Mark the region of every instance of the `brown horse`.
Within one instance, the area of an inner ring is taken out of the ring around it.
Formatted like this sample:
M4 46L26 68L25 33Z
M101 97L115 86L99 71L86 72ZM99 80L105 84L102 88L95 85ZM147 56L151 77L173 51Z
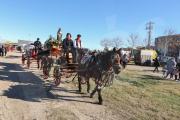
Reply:
M98 91L98 96L99 94L98 100L99 98L99 103L102 104L102 103L101 88L102 84L105 83L108 77L105 77L103 80L102 78L104 74L105 73L110 74L112 73L119 74L121 70L120 60L120 56L119 55L120 51L116 51L115 47L113 50L114 51L109 51L104 53L100 53L96 55L92 55L90 59L83 64L83 62L80 63L78 68L79 70L78 74L79 88L79 92L81 92L81 83L83 83L83 79L81 78L85 78L87 83L87 92L91 91L90 90L90 86L89 81L90 78L94 78L95 80L96 87L95 88L91 94L90 97L92 98L96 91ZM81 71L84 70L83 72Z

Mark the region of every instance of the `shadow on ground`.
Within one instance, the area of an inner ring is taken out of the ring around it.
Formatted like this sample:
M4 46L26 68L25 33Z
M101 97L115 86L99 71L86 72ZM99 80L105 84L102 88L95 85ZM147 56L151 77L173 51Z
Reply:
M87 102L89 101L78 100L78 98L89 98L89 95L84 95L87 93L82 93L82 95L78 95L80 94L75 90L68 90L65 88L58 86L60 87L55 86L53 81L52 80L44 79L43 80L38 77L30 71L27 71L18 64L14 63L15 64L9 63L0 63L0 73L1 71L0 77L0 81L15 82L20 83L17 85L11 85L9 89L3 91L2 97L3 96L7 96L8 98L17 99L24 100L22 101L40 102L43 100L53 99L57 99L65 101L72 101L88 103L93 104L97 104L99 103ZM53 91L63 92L67 92L67 95L64 96L56 94L53 94ZM68 96L68 93L74 94L78 94L74 96ZM60 85L64 83L62 81L62 83Z
M4 58L13 58L11 59L16 58L22 58L22 56L8 55L10 56L5 55L7 56L4 56Z

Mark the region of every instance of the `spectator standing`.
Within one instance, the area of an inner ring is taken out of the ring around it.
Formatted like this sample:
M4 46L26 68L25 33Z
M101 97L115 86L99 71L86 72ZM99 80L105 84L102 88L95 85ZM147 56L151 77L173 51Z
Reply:
M161 77L165 78L166 77L167 67L168 66L164 66L162 70L163 74L163 76Z
M175 63L175 68L177 64L174 57L172 58L174 63Z
M175 66L178 66L179 80L180 82L180 56L177 61L177 65Z
M5 46L4 51L6 57L7 52L7 48Z
M170 79L173 79L174 69L175 71L174 66L175 65L173 65L170 70L169 72L170 74Z
M126 53L125 55L124 53L123 59L123 63L124 71L126 66L128 60L127 57Z
M179 73L179 67L177 65L175 69L174 69L175 81L177 81L177 77Z

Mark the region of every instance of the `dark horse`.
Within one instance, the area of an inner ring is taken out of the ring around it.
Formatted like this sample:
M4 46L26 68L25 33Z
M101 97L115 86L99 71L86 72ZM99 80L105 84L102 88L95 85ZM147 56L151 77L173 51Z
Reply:
M120 54L119 56L120 50L116 51L115 47L113 50L114 51L109 51L105 53L100 53L96 55L92 55L90 59L88 60L83 64L79 64L78 70L79 70L78 74L79 88L79 92L81 92L81 83L83 83L83 79L81 78L85 78L87 83L87 92L91 91L90 90L90 86L89 81L90 78L94 78L95 80L96 87L95 88L90 95L91 99L97 90L99 95L98 100L99 98L99 103L102 104L102 103L101 88L102 84L106 82L107 78L106 76L104 79L102 79L103 75L103 73L106 73L111 74L112 72L116 74L119 74L121 70L120 59ZM82 71L83 70L85 71Z

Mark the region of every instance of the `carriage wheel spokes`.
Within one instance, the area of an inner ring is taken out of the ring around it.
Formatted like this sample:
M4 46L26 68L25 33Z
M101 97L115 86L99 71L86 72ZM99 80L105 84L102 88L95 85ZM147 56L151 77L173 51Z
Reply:
M61 78L61 74L58 66L56 66L55 68L54 66L53 76L55 85L58 86L60 84Z
M47 79L49 76L49 72L48 63L49 63L46 57L44 56L42 60L43 66L43 73L45 78Z

